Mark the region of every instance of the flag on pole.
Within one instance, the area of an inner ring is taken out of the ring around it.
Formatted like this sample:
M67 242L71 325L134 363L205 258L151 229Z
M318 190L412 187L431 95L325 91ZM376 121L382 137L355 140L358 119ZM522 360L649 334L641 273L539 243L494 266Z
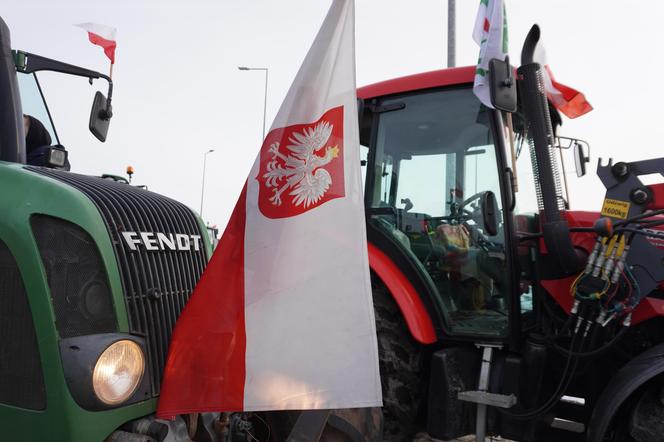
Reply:
M485 106L492 108L490 93L490 86L488 77L489 61L494 58L504 60L508 52L508 32L505 6L502 0L481 0L477 15L473 32L473 39L480 47L480 52L475 74L473 90L475 94Z
M103 48L106 55L110 60L113 65L115 60L116 38L116 28L111 27L104 25L89 22L87 23L82 23L74 25L87 31L90 42Z
M550 67L547 62L546 51L540 39L537 45L534 56L534 61L540 64L544 67L543 75L544 85L548 100L553 104L553 106L569 118L573 119L583 115L593 110L592 105L586 99L584 94L570 87L556 81Z
M545 65L544 85L548 98L555 107L569 118L573 119L583 115L593 110L592 105L586 99L584 94L570 87L556 81L550 69L549 65Z
M350 0L334 0L330 9L264 141L224 233L206 269L176 325L170 346L157 413L162 418L191 412L346 408L381 406L381 397L376 336L369 273L361 176L356 101L354 46L354 3Z

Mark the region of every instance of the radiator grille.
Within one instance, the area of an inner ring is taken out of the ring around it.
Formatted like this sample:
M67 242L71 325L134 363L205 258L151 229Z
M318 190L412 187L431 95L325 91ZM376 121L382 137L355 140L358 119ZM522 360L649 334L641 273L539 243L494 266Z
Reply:
M18 266L11 252L4 242L0 239L0 403L29 409L42 410L46 408L46 394L36 334L26 291Z
M145 336L148 348L148 362L151 375L152 396L158 396L169 343L175 322L183 309L200 277L207 262L206 252L202 246L197 250L148 250L140 246L133 251L122 238L122 232L159 232L167 234L203 235L193 212L181 203L157 194L114 181L49 169L26 167L32 171L59 180L72 186L88 196L96 206L105 222L114 248L122 282L130 330L134 334Z
M117 332L117 326L107 274L96 245L88 233L75 224L53 217L42 215L33 215L30 221L46 273L56 320L56 324L60 337L65 338L91 334Z

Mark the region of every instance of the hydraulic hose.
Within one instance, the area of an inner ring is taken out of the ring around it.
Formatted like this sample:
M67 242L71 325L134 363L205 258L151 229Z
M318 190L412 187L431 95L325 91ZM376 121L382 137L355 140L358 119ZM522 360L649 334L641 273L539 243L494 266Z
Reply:
M519 413L515 413L505 409L497 408L500 413L516 420L529 420L543 415L552 409L559 401L569 386L578 365L578 359L574 357L570 354L567 359L560 381L553 394L542 405L535 409ZM578 330L572 335L572 340L570 344L570 348L574 348L578 334ZM583 337L581 345L581 349L583 345Z
M622 326L618 333L609 341L596 349L584 352L572 351L561 346L555 342L553 337L547 337L553 348L562 355L569 357L573 357L581 359L590 359L598 357L610 350L618 343L620 342L625 335L629 327L625 326ZM592 335L591 337L591 344L592 342Z

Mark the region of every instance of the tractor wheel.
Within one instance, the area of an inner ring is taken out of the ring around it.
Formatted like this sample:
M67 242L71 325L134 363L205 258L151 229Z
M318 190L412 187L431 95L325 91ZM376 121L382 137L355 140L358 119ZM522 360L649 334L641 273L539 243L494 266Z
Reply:
M372 280L372 286L378 345L383 401L384 429L384 440L388 442L411 441L418 428L417 422L420 409L426 393L426 386L422 374L422 348L411 336L404 319L397 305L386 287L379 281Z
M660 376L642 386L626 400L613 418L610 426L602 440L614 442L649 442L662 439L664 432L664 376Z
M380 408L354 408L352 409L344 409L332 410L325 427L318 442L379 442L384 441L382 434L382 414ZM301 411L282 411L265 413L264 415L273 436L270 440L283 441L287 440L300 415Z

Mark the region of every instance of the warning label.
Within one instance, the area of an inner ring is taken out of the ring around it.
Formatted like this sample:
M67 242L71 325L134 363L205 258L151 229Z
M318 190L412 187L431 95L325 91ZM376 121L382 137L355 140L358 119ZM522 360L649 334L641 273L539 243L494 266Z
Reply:
M611 199L606 198L604 201L601 212L602 215L614 218L626 219L628 216L630 206L629 202Z

